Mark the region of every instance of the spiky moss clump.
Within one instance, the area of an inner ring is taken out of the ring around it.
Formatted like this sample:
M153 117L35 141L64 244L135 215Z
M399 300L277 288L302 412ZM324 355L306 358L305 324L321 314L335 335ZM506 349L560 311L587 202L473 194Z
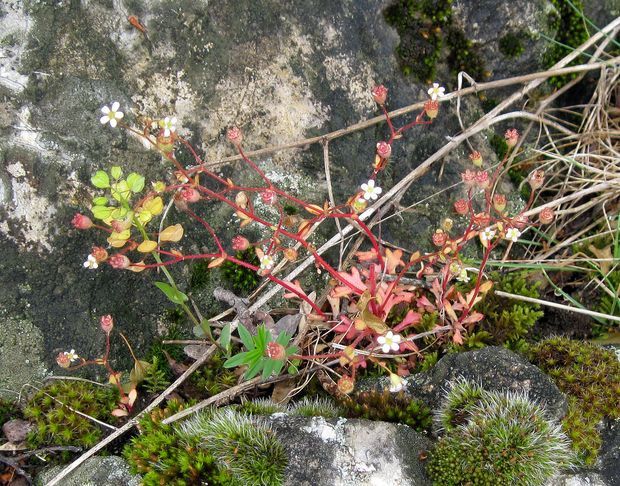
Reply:
M273 401L271 399L263 398L245 401L236 409L241 413L253 415L271 415L275 413L284 413L288 411L287 406Z
M191 375L190 382L200 390L205 391L211 396L215 395L237 384L238 376L231 370L223 367L224 359L218 352L202 367Z
M297 416L312 417L319 416L327 418L336 418L343 415L343 410L335 403L331 399L324 397L305 397L301 400L289 405L289 413Z
M527 485L531 486L542 485L560 469L571 464L572 457L568 440L561 430L560 426L545 418L544 410L523 394L510 392L487 392L473 385L462 382L448 392L445 401L456 405L455 411L446 405L438 412L437 423L450 425L448 431L439 441L429 456L427 472L434 484L445 486L468 485ZM461 424L453 420L462 406L464 397L466 403L466 414L460 414L464 420ZM481 397L473 403L474 396L479 393Z
M68 380L54 382L37 392L24 408L24 416L36 425L27 437L27 443L30 448L37 448L43 446L74 446L88 448L96 444L102 438L102 430L99 425L75 412L79 411L96 419L109 423L115 420L111 413L118 403L119 395L115 388L98 386L87 382Z
M511 58L515 58L520 56L524 52L525 48L523 42L525 38L525 34L522 32L510 32L502 36L499 40L499 49L502 54L507 57Z
M465 425L471 417L472 409L482 398L484 394L482 387L466 380L458 380L451 384L450 392L446 396L435 416L436 426L439 431L451 432L457 427Z
M559 337L542 340L530 349L529 357L532 362L552 377L559 389L569 396L569 412L563 422L566 432L573 440L573 446L586 464L593 464L597 457L601 439L596 428L604 418L613 419L620 419L620 410L617 404L618 396L620 396L620 364L614 352L596 345L581 341L576 341Z
M238 413L231 408L198 414L181 425L179 432L182 437L193 438L200 438L202 448L206 450L216 458L219 465L231 475L231 484L247 486L276 486L283 483L284 471L288 461L284 448L266 422L255 417Z
M0 399L0 428L8 421L14 418L17 418L20 414L19 410L15 402L10 400L4 399Z
M432 417L430 409L420 401L406 396L402 393L393 394L388 391L381 392L372 390L361 392L341 400L340 403L347 418L360 418L405 424L417 431L428 431L432 423Z
M231 485L229 476L226 472L221 470L212 454L199 447L200 438L178 433L178 426L164 425L161 421L186 407L176 400L172 400L167 403L166 408L156 409L140 421L139 428L141 433L130 441L123 450L123 455L130 465L132 472L142 474L144 486L159 486L163 485L182 486L201 484L201 480L207 480L209 485Z
M230 284L232 291L242 296L246 296L256 289L260 282L260 278L256 272L252 270L232 262L226 261L220 266L223 278ZM261 265L253 247L246 250L237 252L235 256L238 259L256 266Z

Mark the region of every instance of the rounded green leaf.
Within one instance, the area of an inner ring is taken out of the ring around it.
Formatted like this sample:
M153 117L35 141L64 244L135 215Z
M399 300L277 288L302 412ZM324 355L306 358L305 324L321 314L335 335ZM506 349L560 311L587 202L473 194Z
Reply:
M93 205L98 206L104 206L106 205L108 201L106 197L100 196L102 197L95 197L93 200Z
M121 167L117 166L113 166L111 169L111 173L110 171L112 177L117 180L122 176L122 171Z
M145 182L145 178L137 173L130 173L127 178L126 181L129 188L132 192L136 193L140 192L144 188Z
M98 188L103 189L110 187L110 183L108 174L102 170L98 170L91 178L91 182L94 186Z
M92 211L93 215L96 219L105 220L111 217L111 215L114 210L114 208L105 206L93 206Z

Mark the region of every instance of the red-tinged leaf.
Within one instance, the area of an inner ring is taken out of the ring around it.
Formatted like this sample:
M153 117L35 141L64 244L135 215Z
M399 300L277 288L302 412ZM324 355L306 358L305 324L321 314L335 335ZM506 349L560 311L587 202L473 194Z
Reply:
M418 346L412 341L404 341L404 342L400 344L400 348L401 352L408 350L414 352L418 352L419 350Z
M352 267L350 273L344 272L338 272L338 274L345 282L349 284L360 292L366 291L367 287L362 280L359 271L356 267ZM356 290L351 289L352 291L357 293Z
M421 296L423 297L418 298L415 304L419 307L432 310L435 310L435 305L430 302L426 296Z
M388 274L395 274L396 268L400 265L404 266L405 265L402 259L403 254L402 250L398 249L394 251L389 250L391 249L386 249L385 259L386 263L386 270Z
M493 286L493 282L490 280L486 280L479 288L479 292L482 294L484 294L488 292Z
M354 254L357 258L359 262L376 261L378 258L377 252L373 249L372 250L366 251L359 251Z
M264 256L264 252L261 248L255 247L255 251L256 255L260 261Z
M462 324L475 323L480 321L484 319L484 315L478 312L473 312L465 318L462 323Z
M415 325L421 322L422 316L418 313L412 310L409 310L406 315L404 319L399 324L394 327L394 332L399 332L411 325Z
M306 294L303 290L300 285L300 281L296 279L293 283L289 282L289 286L295 289L300 294L305 296ZM293 298L299 298L299 295L291 291L284 294L283 297L288 299Z
M394 306L404 302L410 303L413 297L412 293L405 292L407 293L390 294L383 306L383 315L387 318L391 310Z
M455 329L453 335L453 342L459 345L461 345L463 344L463 340L460 329Z
M114 416L117 417L121 417L128 416L128 411L123 409L117 408L119 409L115 409L110 413Z
M453 322L457 322L458 318L450 302L446 300L444 300L443 305L444 303L444 308L446 312L450 318Z
M138 395L137 392L138 391L134 388L129 392L128 397L128 404L131 408L132 407L136 400Z

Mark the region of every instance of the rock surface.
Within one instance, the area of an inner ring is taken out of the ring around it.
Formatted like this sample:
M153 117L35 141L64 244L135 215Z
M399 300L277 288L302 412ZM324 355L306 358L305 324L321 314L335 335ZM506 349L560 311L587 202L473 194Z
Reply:
M288 452L289 462L286 472L286 486L422 486L431 484L424 472L424 466L418 456L430 447L430 440L406 426L381 422L353 419L334 419L293 417L282 414L277 414L270 417L271 424Z
M567 408L566 398L548 376L535 366L529 363L515 353L502 347L487 347L480 350L446 355L429 371L413 375L408 381L406 392L425 401L434 410L438 408L449 383L460 377L478 383L485 389L491 391L511 390L517 392L527 392L530 398L537 401L544 406L550 418L559 420L565 415Z
M108 456L106 457L93 457L87 460L78 468L63 480L63 486L140 486L141 482L141 477L130 473L128 465L125 460L117 456ZM36 484L44 486L54 478L64 468L61 466L57 466L42 473L37 479Z

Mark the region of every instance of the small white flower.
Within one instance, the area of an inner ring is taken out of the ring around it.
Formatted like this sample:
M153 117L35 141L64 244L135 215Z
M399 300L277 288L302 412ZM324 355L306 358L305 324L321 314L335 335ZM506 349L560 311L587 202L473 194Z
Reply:
M105 105L100 111L105 115L100 118L100 122L103 124L109 123L114 129L117 125L117 121L123 119L124 113L119 110L120 105L118 102L113 102L111 108Z
M83 264L84 268L91 269L97 269L98 267L98 263L95 257L91 254L89 254L86 261Z
M504 238L513 242L517 242L518 238L521 236L521 232L516 228L512 227L507 230Z
M171 133L176 131L176 125L177 121L176 117L166 117L161 123L164 130L164 136L168 138L171 134Z
M456 279L456 280L464 283L468 283L470 281L470 277L468 276L467 271L464 267L460 272Z
M383 353L388 353L391 351L399 351L399 344L402 338L399 334L395 334L394 335L392 331L388 331L384 336L378 336L377 341L382 347Z
M445 88L438 85L440 84L436 83L433 83L433 87L429 88L428 93L432 100L434 101L441 97L445 96Z
M375 187L375 181L372 179L365 183L361 184L361 188L364 192L363 196L365 200L376 200L379 194L381 194L382 190L380 187Z
M269 255L264 255L264 256L260 258L260 269L263 270L269 270L273 267L274 263L275 263L273 257Z
M390 377L390 385L389 390L391 393L395 393L400 392L403 388L403 387L407 385L407 381L401 377L391 372Z
M64 352L64 355L68 358L70 362L73 362L79 359L79 357L77 353L76 353L74 349L72 349L68 352Z
M495 235L496 232L490 227L488 227L482 231L479 236L483 244L485 244L491 241Z

